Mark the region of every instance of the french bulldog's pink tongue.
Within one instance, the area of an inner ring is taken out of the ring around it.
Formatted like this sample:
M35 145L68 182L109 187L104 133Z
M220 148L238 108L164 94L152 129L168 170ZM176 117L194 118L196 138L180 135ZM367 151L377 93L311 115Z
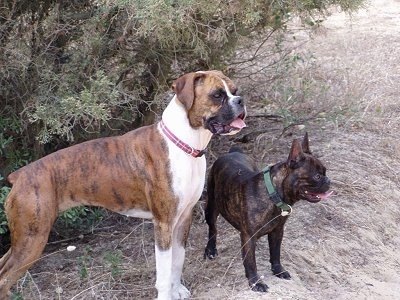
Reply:
M235 128L237 128L241 129L245 127L246 127L246 125L244 121L240 118L238 118L234 120L228 125Z
M328 192L320 194L318 194L319 198L324 199L326 199L330 197L333 193L333 191L328 191Z

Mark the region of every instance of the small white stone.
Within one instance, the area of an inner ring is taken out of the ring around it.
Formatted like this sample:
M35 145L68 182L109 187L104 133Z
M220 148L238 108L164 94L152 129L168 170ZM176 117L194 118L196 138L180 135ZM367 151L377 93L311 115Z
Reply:
M67 251L71 252L75 250L76 248L76 246L68 246L67 249Z

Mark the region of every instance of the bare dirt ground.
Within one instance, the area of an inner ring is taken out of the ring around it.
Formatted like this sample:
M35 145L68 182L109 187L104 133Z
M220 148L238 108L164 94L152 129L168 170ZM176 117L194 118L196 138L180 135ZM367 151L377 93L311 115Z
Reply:
M214 139L207 158L209 164L239 138L244 149L258 160L260 167L286 159L292 138L301 137L306 129L310 136L312 149L327 166L335 196L316 204L302 202L295 205L293 213L287 224L283 244L282 263L292 276L292 280L282 280L271 275L266 237L259 240L257 254L258 268L270 288L268 295L249 291L240 257L240 245L239 234L223 220L219 219L219 257L214 261L203 261L203 250L207 240L207 230L202 213L202 200L197 207L187 249L184 278L195 299L400 299L400 238L398 232L400 220L400 142L400 0L372 0L368 7L349 17L336 11L324 24L322 29L310 36L297 34L298 50L305 55L312 53L314 57L313 84L324 83L324 92L310 93L309 103L316 106L326 105L328 109L300 126L292 126L283 132L284 125L274 119L260 117L260 112L269 113L261 102L249 104L248 128L238 137ZM151 299L156 297L154 247L151 223L140 220L132 220L110 214L89 233L75 230L74 238L49 244L43 257L18 284L14 291L25 299ZM78 246L74 252L65 251L68 245Z

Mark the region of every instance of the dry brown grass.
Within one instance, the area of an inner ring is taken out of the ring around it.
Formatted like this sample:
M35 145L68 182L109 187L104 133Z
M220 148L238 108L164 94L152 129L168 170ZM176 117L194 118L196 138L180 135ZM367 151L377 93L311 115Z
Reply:
M260 167L286 158L292 138L301 136L304 131L299 126L285 127L283 120L261 117L285 104L284 89L293 86L298 102L290 103L290 113L299 119L309 114L315 117L301 123L310 134L312 149L326 164L336 196L319 204L297 203L286 227L282 257L283 264L293 277L289 282L276 278L269 271L267 239L263 237L258 244L258 268L271 288L268 296L249 291L240 257L240 242L238 233L221 219L219 223L219 258L212 262L203 260L203 250L206 243L207 229L202 217L201 201L198 206L187 249L184 278L195 299L395 299L400 297L400 239L398 234L400 187L400 109L398 96L400 92L400 71L398 61L400 54L400 2L393 0L371 1L373 6L354 15L351 21L342 14L335 13L326 23L325 27L312 37L295 34L300 47L295 49L305 57L311 57L276 88L277 94L260 94L260 100L250 104L249 127L238 137L214 139L208 156L209 164L238 138L248 137L247 143L242 144L246 151L258 159ZM110 214L110 221L106 220L91 234L71 242L79 247L73 252L65 251L67 244L48 245L45 257L20 281L16 289L26 299L150 299L155 297L155 267L152 224L138 220L130 220ZM107 252L116 253L119 258L114 264L119 271L115 276L111 263L104 258ZM84 279L81 275L84 269L88 272Z

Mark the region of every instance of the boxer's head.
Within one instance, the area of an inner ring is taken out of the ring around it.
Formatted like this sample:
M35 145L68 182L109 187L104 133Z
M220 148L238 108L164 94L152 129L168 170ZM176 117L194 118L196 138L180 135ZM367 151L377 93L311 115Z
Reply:
M194 73L189 73L177 79L173 84L173 89L176 94L178 100L183 104L187 111L190 124L193 128L203 127L215 134L230 135L238 132L245 126L244 119L246 115L246 108L243 100L241 96L236 95L237 89L232 81L220 71L201 71Z

